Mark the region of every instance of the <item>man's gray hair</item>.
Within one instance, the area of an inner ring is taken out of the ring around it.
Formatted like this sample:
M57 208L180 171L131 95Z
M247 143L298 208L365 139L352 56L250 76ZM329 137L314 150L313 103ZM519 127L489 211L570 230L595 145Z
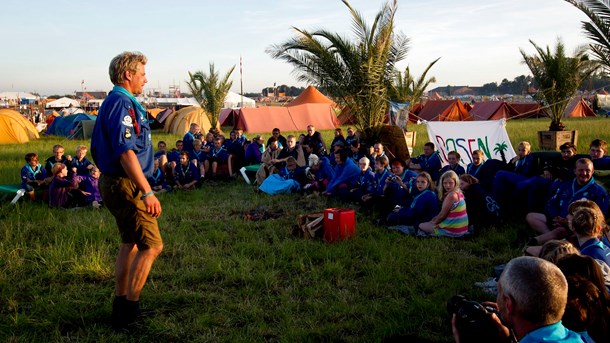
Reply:
M517 315L534 325L549 325L560 321L564 313L567 301L568 285L565 277L559 268L550 262L536 257L523 256L511 260L507 265L501 275L499 282L504 296L511 297L516 305Z
M109 74L111 82L115 85L119 85L125 83L125 71L135 72L137 71L138 63L142 63L144 66L147 62L147 57L140 52L132 52L126 51L114 57L111 62L109 68Z

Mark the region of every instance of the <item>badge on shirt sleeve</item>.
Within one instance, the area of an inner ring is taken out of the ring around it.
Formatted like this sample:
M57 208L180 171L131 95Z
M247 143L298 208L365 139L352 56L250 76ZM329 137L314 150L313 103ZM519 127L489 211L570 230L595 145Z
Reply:
M133 125L133 121L131 117L132 116L127 115L126 117L125 115L122 121L122 124L125 126L132 127Z
M126 139L130 139L132 135L131 130L130 128L125 128L125 131L124 136Z

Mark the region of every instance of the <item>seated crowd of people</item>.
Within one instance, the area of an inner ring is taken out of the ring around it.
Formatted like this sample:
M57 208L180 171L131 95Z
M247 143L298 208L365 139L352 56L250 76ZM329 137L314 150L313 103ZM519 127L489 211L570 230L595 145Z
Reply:
M489 158L483 150L473 150L471 161L464 169L461 165L462 157L456 150L447 153L448 164L444 167L433 143L425 143L422 155L405 160L389 156L380 142L368 147L359 140L357 132L350 126L345 137L340 127L335 130L335 137L328 147L321 135L311 124L303 135L283 137L276 127L267 141L259 134L249 141L240 130L232 130L228 139L212 133L202 134L197 124L192 124L182 140L176 141L175 148L168 150L165 142L159 140L154 158L154 173L148 180L154 192L195 189L207 180L221 178L228 180L235 178L240 170L245 178L253 177L257 191L272 195L283 193L310 193L360 205L360 211L372 215L380 225L409 235L459 237L487 228L505 219L523 219L536 235L524 250L525 254L555 262L565 275L568 291L563 322L566 328L580 333L584 341L608 340L607 324L610 302L610 231L605 219L609 204L608 191L595 182L594 170L610 170L610 157L606 155L607 143L599 138L591 142L588 155L578 155L574 144L566 143L561 146L561 158L545 160L532 156L529 142L518 143L516 156L507 162ZM41 165L37 153L28 153L25 157L26 163L21 170L21 186L32 200L42 193L47 194L49 207L102 206L102 201L97 184L100 172L86 157L87 148L79 144L74 156L65 155L64 147L58 144L53 147L53 155ZM592 299L589 303L573 300L579 297ZM253 174L242 173L245 166L250 166Z

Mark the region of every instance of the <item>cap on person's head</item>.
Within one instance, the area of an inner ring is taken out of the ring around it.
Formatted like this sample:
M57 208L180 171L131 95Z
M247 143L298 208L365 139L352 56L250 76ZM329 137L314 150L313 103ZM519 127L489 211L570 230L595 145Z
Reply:
M308 166L311 167L319 162L319 157L316 155L315 154L311 154L308 159L309 161L309 162Z

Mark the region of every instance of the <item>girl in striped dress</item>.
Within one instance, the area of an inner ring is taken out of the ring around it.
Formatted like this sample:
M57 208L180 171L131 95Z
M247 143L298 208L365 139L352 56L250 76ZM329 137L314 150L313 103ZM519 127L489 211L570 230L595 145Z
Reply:
M431 221L419 224L420 233L429 236L441 236L458 237L462 236L468 232L468 218L466 210L466 205L464 197L460 189L460 181L457 175L454 171L447 171L442 175L438 184L438 195L442 203L441 211Z

